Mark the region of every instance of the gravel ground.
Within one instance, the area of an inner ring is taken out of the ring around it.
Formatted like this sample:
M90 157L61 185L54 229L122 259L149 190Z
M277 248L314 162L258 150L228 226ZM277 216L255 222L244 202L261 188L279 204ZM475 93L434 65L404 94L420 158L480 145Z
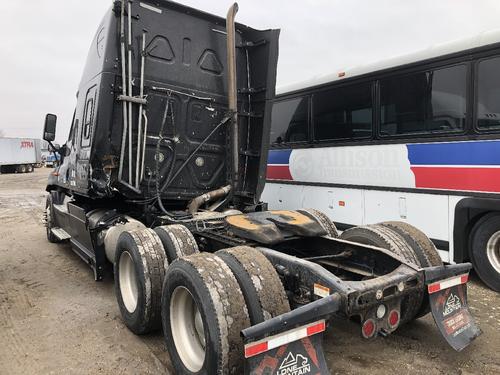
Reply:
M45 200L44 187L48 170L40 169L30 175L0 175L0 289L0 374L142 374L173 373L160 333L137 338L125 328L121 321L113 290L113 280L109 278L101 283L94 282L91 270L66 246L47 243L41 219ZM469 285L469 301L473 312L484 334L461 353L456 353L443 341L430 315L404 327L391 336L367 341L360 338L360 327L354 323L341 320L333 322L326 337L325 350L331 371L335 374L385 374L392 373L407 374L500 374L500 295L485 288L475 277Z

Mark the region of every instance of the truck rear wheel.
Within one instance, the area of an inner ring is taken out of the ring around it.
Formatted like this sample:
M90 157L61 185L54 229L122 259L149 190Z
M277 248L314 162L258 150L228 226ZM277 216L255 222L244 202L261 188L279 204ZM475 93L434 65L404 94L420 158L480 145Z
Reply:
M26 165L19 165L16 169L17 172L20 173L26 173Z
M162 320L166 344L175 372L181 374L243 374L243 343L239 331L250 326L250 320L243 295L233 274L224 261L214 254L201 253L179 259L169 267L165 280L162 302Z
M496 292L500 292L500 214L496 213L492 213L484 216L474 226L471 233L470 256L475 269L481 279L485 284Z
M388 228L389 228L399 234L410 245L419 261L418 265L425 267L442 266L443 263L437 250L433 242L421 231L415 227L407 223L394 221L395 222L386 222L379 224ZM430 312L429 298L427 296L427 292L424 292L424 296L421 307L417 315L417 319L426 315Z
M332 221L326 214L319 210L308 208L310 209L302 209L298 211L303 213L311 217L321 224L322 228L327 232L327 236L335 238L339 237L338 231L335 225Z
M403 237L393 230L382 225L368 225L366 226L354 227L343 232L340 238L346 240L379 247L388 250L402 258L406 261L417 265L418 260L413 250ZM401 323L406 323L416 318L422 306L424 298L423 290L422 292L413 293L405 297L401 302Z
M34 169L33 166L34 165L29 164L31 165L27 165L27 173L32 173Z
M409 246L402 238L386 228L376 225L367 225L365 226L361 226L348 229L341 234L340 238L346 240L374 246L386 249L406 260L413 253L411 248Z
M391 221L393 222L385 222L381 224L394 230L407 239L408 237L415 242L418 246L411 246L417 254L416 254L420 261L420 265L424 267L441 266L443 263L439 254L434 244L427 236L427 235L417 228L407 223L403 222Z
M199 249L196 240L188 228L183 225L174 225L162 226L154 229L154 230L160 238L164 248L169 264L179 258L199 253Z
M241 246L219 251L216 253L229 267L236 278L243 293L249 312L251 324L254 325L282 314L290 311L289 301L282 283L276 271L271 263L262 253L255 249L247 246Z
M115 256L114 269L115 291L122 318L126 326L133 332L139 335L144 334L160 328L161 322L161 295L165 272L168 263L160 239L152 229L144 229L133 231L126 231L121 234L118 240Z

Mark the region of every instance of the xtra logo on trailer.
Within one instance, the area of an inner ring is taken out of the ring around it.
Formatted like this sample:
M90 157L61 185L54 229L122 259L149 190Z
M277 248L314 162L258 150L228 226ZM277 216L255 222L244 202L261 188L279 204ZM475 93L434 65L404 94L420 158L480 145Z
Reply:
M309 359L299 354L295 356L290 352L286 358L285 358L276 374L277 375L300 375L309 374L311 371L311 366L309 363Z
M34 142L32 141L21 141L21 149L30 148L34 148Z

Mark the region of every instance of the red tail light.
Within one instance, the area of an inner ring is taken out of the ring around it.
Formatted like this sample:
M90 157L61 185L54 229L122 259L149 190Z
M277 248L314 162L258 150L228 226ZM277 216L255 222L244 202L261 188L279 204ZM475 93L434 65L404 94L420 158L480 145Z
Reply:
M373 319L367 319L369 320L365 321L362 327L362 334L364 338L370 338L374 336L376 328L375 321L374 323Z
M391 327L392 328L396 327L399 323L400 317L399 312L396 310L392 310L389 315L388 322Z

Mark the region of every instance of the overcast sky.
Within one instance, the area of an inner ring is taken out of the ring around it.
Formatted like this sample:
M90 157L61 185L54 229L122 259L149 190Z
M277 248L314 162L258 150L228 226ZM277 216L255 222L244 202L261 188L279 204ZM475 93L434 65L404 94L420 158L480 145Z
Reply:
M299 81L312 76L334 72L346 67L367 63L423 49L430 45L468 36L500 27L500 0L326 0L239 0L238 21L256 28L281 28L280 53L278 85ZM13 137L41 137L43 117L48 111L59 116L57 140L64 141L67 136L75 103L75 96L89 46L103 15L111 4L112 0L36 0L11 1L1 0L0 5L2 20L0 24L1 71L0 100L1 115L0 132ZM180 0L185 4L223 16L232 2L228 0Z

